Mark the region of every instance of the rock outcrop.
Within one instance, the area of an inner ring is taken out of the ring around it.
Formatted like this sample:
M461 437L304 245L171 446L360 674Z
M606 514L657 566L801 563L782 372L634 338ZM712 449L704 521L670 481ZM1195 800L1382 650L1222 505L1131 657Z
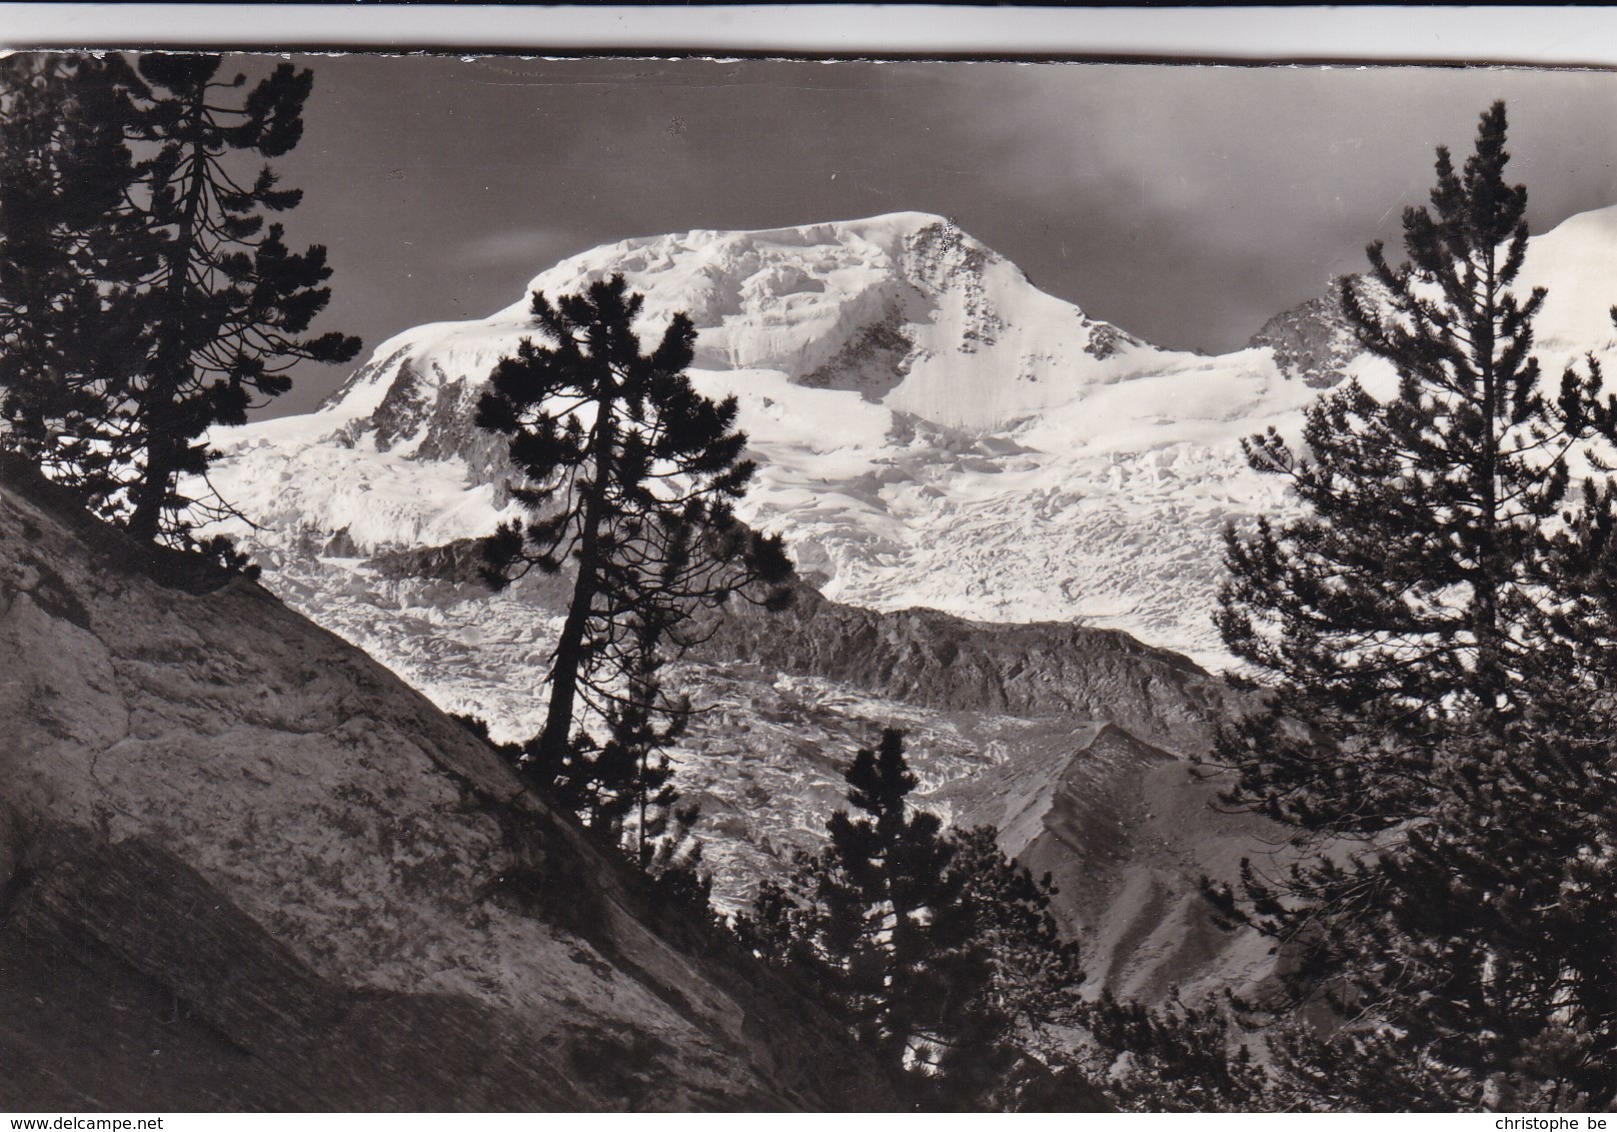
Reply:
M630 869L530 796L489 749L378 664L239 577L220 587L162 554L147 554L64 502L52 487L8 463L0 471L0 784L0 1109L20 1110L401 1109L883 1109L893 1100L813 1006L719 945L692 919L649 903Z
M832 602L804 584L787 612L767 613L738 600L724 608L705 643L667 673L672 685L691 697L694 715L674 754L677 787L687 801L700 803L704 861L715 873L715 899L727 910L745 905L762 878L782 879L795 852L819 848L829 814L846 804L843 772L856 750L874 743L885 725L906 730L910 760L922 782L917 801L958 826L993 825L1008 851L1061 878L1060 913L1089 954L1090 987L1158 1000L1176 983L1187 990L1262 975L1262 944L1216 927L1198 885L1202 876L1233 880L1242 856L1264 857L1281 832L1216 806L1217 784L1196 779L1184 757L1208 752L1216 723L1238 708L1237 692L1184 657L1142 644L1124 633L1056 622L1010 625L971 621L925 609L883 613ZM507 738L527 737L541 725L550 632L566 602L568 578L531 576L496 598L475 580L480 560L472 542L377 555L367 565L367 589L353 605L321 597L331 626L398 663L400 672L452 708L486 717ZM414 622L405 639L383 632ZM386 623L375 620L380 608L397 609ZM1130 944L1154 936L1147 950Z
M1055 912L1082 937L1087 992L1109 991L1118 997L1159 1002L1175 992L1189 1002L1230 989L1248 993L1271 975L1275 961L1268 942L1249 929L1223 926L1201 890L1202 878L1234 879L1243 856L1268 862L1284 831L1256 815L1230 812L1217 804L1217 782L1205 779L1190 765L1112 725L1094 724L1073 730L1071 755L1060 765L1009 776L1002 846L1038 876L1048 872L1056 886Z
M1249 347L1272 349L1276 366L1288 377L1320 389L1333 387L1345 378L1352 363L1363 351L1342 309L1340 294L1343 279L1339 277L1330 281L1324 293L1270 318L1249 341Z
M881 696L939 709L1109 721L1152 743L1184 756L1207 750L1215 723L1228 711L1229 687L1178 653L1145 645L1125 633L1057 622L1013 624L972 621L930 609L880 612L830 601L804 585L789 611L772 615L737 602L701 653L716 660L754 663L767 669L839 681Z

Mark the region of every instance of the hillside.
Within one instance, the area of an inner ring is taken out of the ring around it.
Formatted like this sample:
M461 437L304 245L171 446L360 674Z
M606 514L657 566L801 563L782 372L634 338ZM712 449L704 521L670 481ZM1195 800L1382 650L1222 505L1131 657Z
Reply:
M1165 995L1171 983L1212 986L1240 950L1238 981L1248 978L1250 940L1214 932L1196 888L1201 875L1233 876L1240 855L1265 852L1277 831L1213 808L1217 784L1196 780L1183 757L1207 749L1215 721L1234 704L1225 684L1180 656L1142 645L1123 634L1057 622L1014 625L974 622L924 609L886 613L842 605L803 586L792 609L774 615L740 603L719 619L713 638L669 672L670 683L690 696L695 715L674 753L676 787L703 810L698 829L721 909L740 907L760 879L784 875L794 851L819 847L829 813L846 804L842 774L856 749L872 744L887 725L905 729L910 760L922 780L917 802L958 824L996 826L1008 851L1018 854L1043 837L1037 867L1084 879L1063 885L1062 915L1096 963L1086 994L1124 985L1147 999ZM327 625L388 663L443 706L487 719L500 739L525 738L541 725L545 703L540 690L560 617L561 585L532 577L495 596L475 580L472 547L457 546L280 572L289 601L314 605ZM1116 941L1150 928L1164 901L1214 935L1148 954L1112 953ZM1140 799L1146 784L1164 795L1156 808ZM1115 739L1131 754L1121 765L1111 755ZM1096 840L1072 838L1077 827L1094 832Z
M0 1109L19 1110L882 1109L893 1101L816 1009L710 941L696 924L649 905L630 871L525 792L491 751L377 663L241 579L218 588L165 555L141 552L12 463L0 468L0 654L10 675L0 687L0 778Z

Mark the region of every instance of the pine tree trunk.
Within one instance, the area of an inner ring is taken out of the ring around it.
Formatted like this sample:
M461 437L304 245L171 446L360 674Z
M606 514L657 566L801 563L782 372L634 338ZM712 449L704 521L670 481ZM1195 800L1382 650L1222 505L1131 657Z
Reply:
M646 781L649 752L649 746L642 746L639 755L639 780L637 784L639 817L637 848L637 859L641 868L646 869L649 863L647 851L646 828L648 805Z
M578 555L578 573L568 613L554 656L550 676L550 694L545 724L541 733L539 756L545 765L559 766L567 751L571 733L580 671L583 661L584 638L600 579L600 535L605 516L605 499L609 478L613 473L612 456L615 440L609 380L597 402L597 419L592 431L591 448L596 452L595 477L587 495Z
M1499 534L1498 466L1503 416L1495 364L1495 323L1497 304L1496 256L1491 248L1485 254L1484 294L1480 319L1473 320L1473 352L1479 366L1483 397L1483 450L1479 464L1480 507L1478 580L1473 597L1474 633L1477 641L1476 690L1485 721L1496 721L1499 693L1503 692L1498 620L1498 604L1504 564L1500 562Z
M207 153L201 129L206 110L206 84L201 84L195 94L190 111L193 136L191 142L190 179L173 249L168 257L168 272L161 320L155 327L158 343L151 382L146 391L141 412L145 433L146 459L134 497L135 505L127 526L130 533L140 541L155 541L160 535L162 514L170 483L180 467L179 447L189 439L178 435L177 400L186 378L189 362L187 305L188 273L197 239L207 175Z

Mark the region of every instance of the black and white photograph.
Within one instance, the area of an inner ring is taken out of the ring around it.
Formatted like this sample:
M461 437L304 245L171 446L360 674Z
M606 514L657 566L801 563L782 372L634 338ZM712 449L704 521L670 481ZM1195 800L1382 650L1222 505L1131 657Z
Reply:
M0 1112L23 1114L316 1112L1589 1113L1617 1106L1617 74L1609 65L793 53L150 46L29 45L0 59Z

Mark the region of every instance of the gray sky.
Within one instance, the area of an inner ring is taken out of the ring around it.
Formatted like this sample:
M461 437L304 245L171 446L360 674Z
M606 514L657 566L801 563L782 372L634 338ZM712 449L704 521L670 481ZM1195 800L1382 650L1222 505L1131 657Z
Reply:
M332 306L317 327L360 334L369 348L418 322L482 316L519 298L528 279L563 257L606 241L673 231L772 227L914 209L940 213L1020 265L1039 286L1162 346L1219 352L1241 346L1268 316L1317 293L1331 274L1359 268L1370 239L1397 240L1401 209L1426 200L1436 143L1468 153L1478 114L1496 97L1509 102L1514 174L1528 185L1535 233L1576 212L1617 202L1617 73L1466 69L1143 66L1064 64L479 59L355 56L295 58L316 72L302 145L274 165L306 198L286 219L290 240L328 244L334 269ZM335 367L305 367L267 415L309 409L346 375Z

